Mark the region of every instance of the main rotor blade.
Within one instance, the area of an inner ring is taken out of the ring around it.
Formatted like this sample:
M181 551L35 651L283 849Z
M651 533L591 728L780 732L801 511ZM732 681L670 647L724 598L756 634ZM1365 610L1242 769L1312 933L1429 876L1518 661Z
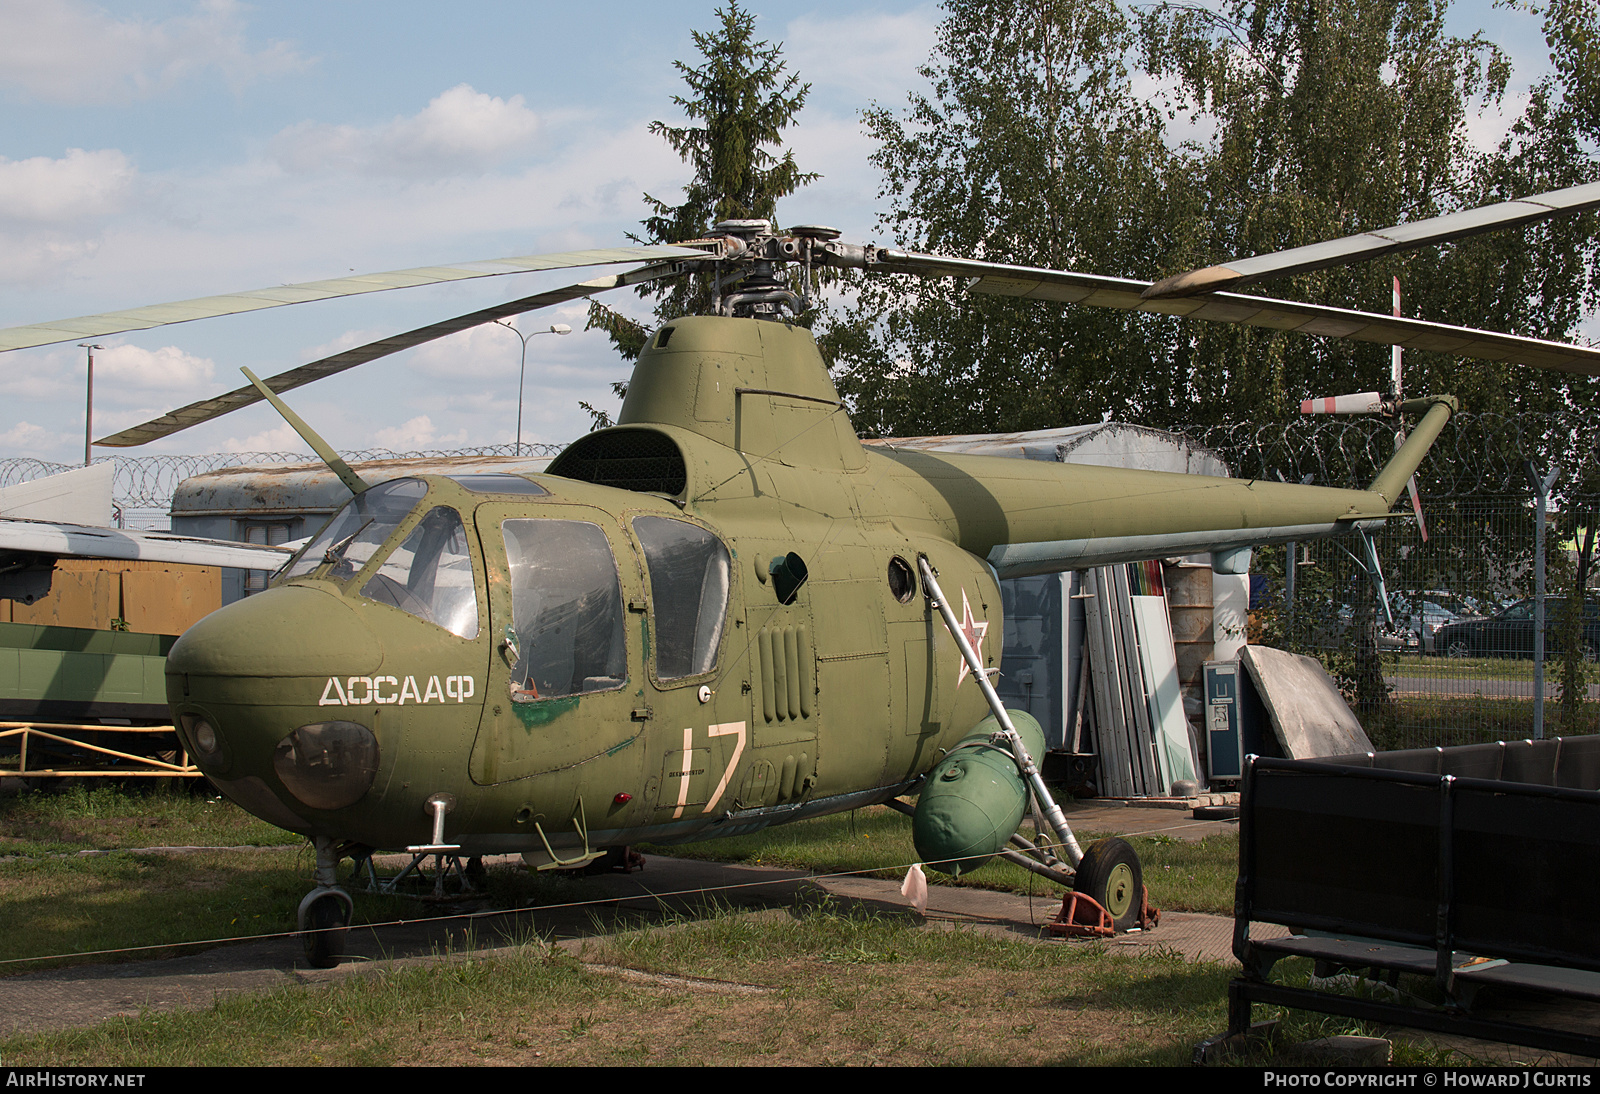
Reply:
M1146 299L1182 297L1369 259L1387 254L1416 249L1494 230L1600 206L1600 183L1591 183L1292 249L1237 260L1175 275L1154 283L1141 294Z
M602 291L672 275L680 270L678 263L664 263L548 291L445 320L358 347L276 374L262 382L277 395L368 362L482 324L592 295ZM189 405L95 442L96 446L131 447L148 443L264 400L262 394L252 384Z
M664 259L706 258L704 251L672 246L632 246L483 260L447 266L431 266L302 283L194 299L37 324L0 329L0 352L197 320L288 305L424 285L526 272Z
M1150 283L1090 274L1013 266L897 251L879 252L878 270L951 276L976 275L968 291L1148 312L1406 347L1492 361L1502 361L1585 375L1600 375L1600 348L1574 345L1401 317L1232 293L1205 293L1183 298L1144 300L1141 295Z

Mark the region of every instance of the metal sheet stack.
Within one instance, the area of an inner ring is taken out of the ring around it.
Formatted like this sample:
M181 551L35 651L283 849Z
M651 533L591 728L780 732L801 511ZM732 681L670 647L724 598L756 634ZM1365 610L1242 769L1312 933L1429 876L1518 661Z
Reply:
M1160 585L1160 568L1113 566L1089 571L1085 599L1085 624L1101 794L1113 797L1168 796L1175 780L1196 778L1196 751L1189 726L1183 716L1170 623Z

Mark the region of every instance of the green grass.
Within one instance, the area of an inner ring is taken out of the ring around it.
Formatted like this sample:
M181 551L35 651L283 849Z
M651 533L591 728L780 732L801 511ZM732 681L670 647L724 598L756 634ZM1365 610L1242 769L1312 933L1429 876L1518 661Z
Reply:
M304 838L262 822L227 801L164 788L75 784L0 797L0 918L0 975L37 967L29 959L269 934L294 929L297 903L309 889L314 860ZM398 907L414 915L414 902L377 897L357 902L360 923L392 918ZM174 952L160 948L83 960L141 960ZM151 847L248 848L174 853L134 851Z
M297 904L308 888L309 858L293 850L255 853L211 852L183 855L116 853L89 857L17 859L0 867L0 961L0 972L9 973L38 966L11 964L19 959L257 935L293 929ZM120 959L137 960L170 955L171 949L122 954ZM91 958L96 961L118 960L111 955Z
M1015 1065L1182 1066L1196 1042L1225 1028L1227 967L1161 951L1133 953L1096 943L1031 943L974 931L918 929L908 915L866 912L823 900L751 915L713 909L667 926L631 931L563 950L529 942L496 957L473 956L345 978L329 986L223 997L203 1010L114 1019L95 1027L39 1036L0 1038L0 1054L11 1067L65 1066L506 1065ZM1278 1044L1369 1029L1342 1020L1292 1012L1282 1022ZM1395 1063L1416 1065L1466 1062L1447 1053L1398 1041ZM1235 1062L1257 1065L1272 1061L1268 1050Z
M295 931L298 903L313 886L314 857L308 845L291 850L201 852L181 855L123 852L84 857L18 859L0 866L0 975L71 964L147 960L195 950L192 945ZM349 861L342 865L344 886L355 898L354 926L444 916L466 911L585 901L594 895L580 880L530 873L519 866L490 870L485 883L486 895L466 903L433 904L417 898L431 888L422 884L414 895L366 892L364 879L349 877Z
M1447 679L1498 679L1533 680L1535 663L1530 659L1495 657L1452 658L1443 656L1393 653L1382 653L1381 658L1386 675L1401 675ZM1546 674L1549 678L1560 665L1559 656L1546 656Z
M77 783L0 798L0 855L32 856L67 853L90 849L114 849L156 846L282 846L304 843L304 838L261 821L219 797L190 794L187 788L171 789L142 787L130 790L118 786Z
M662 929L642 929L587 943L583 961L533 943L502 959L467 958L349 978L333 986L223 999L207 1010L123 1019L58 1035L0 1040L0 1055L9 1065L244 1066L311 1064L633 1063L1184 1064L1192 1044L1224 1026L1226 970L1168 953L1129 954L1100 944L1022 943L970 932L916 930L908 916L862 913L825 902L753 914L712 913ZM147 845L158 831L189 844L272 846L284 837L228 805L99 790L0 800L0 818L16 818L55 835L0 866L0 958L276 932L289 928L312 869L308 849L78 856L42 849L106 844ZM672 849L676 853L821 870L869 870L897 877L910 857L909 820L880 808L786 826L755 836ZM1230 912L1238 839L1223 835L1192 843L1158 836L1135 839L1155 904L1164 908ZM507 869L490 871L491 904L498 907L581 900L588 894L584 881ZM596 963L672 977L708 978L762 989L737 996L630 982L590 967ZM992 863L962 882L1058 894L1060 889L1006 864ZM1290 1014L1281 1042L1360 1029L1314 1015ZM360 895L358 923L419 914L411 900ZM1397 1062L1447 1063L1437 1052L1399 1048ZM162 822L154 827L126 823L151 816Z
M299 901L313 887L314 857L306 839L259 821L226 800L150 788L146 784L134 787L73 785L0 798L0 908L0 975L76 963L145 960L193 950L189 944L294 931ZM592 894L579 880L523 870L520 866L490 870L485 897L475 905L502 908L585 900ZM460 912L455 905L437 907L404 894L384 895L365 892L365 878L352 878L353 863L341 864L343 883L355 896L355 925ZM137 850L157 847L222 848L182 853Z
M1237 834L1228 833L1209 836L1197 841L1185 841L1166 836L1136 837L1129 840L1141 858L1145 884L1153 904L1162 910L1199 912L1232 916L1238 868L1239 842Z
M292 931L298 902L309 889L314 865L308 843L255 819L222 799L79 786L0 799L0 822L10 859L0 862L0 963L0 975L40 966L19 961ZM655 853L812 870L819 873L862 872L898 879L915 858L908 819L881 806L771 829L753 836L651 850ZM1237 838L1223 835L1193 844L1159 836L1131 840L1140 855L1153 904L1160 909L1231 913L1237 856ZM580 881L507 867L489 872L489 907L512 907L585 900L589 889ZM999 859L956 881L929 873L934 882L1059 898L1062 888ZM355 904L357 924L431 914L415 900L361 893ZM128 850L156 845L261 848L257 850L164 854ZM138 960L173 952L159 949L82 960ZM108 854L78 855L87 849L112 851ZM1085 845L1093 834L1078 833Z
M823 905L764 915L716 914L669 928L635 931L589 949L585 961L687 980L631 981L535 945L498 959L463 959L351 978L329 987L221 999L206 1010L114 1020L92 1029L0 1041L8 1066L265 1066L335 1064L651 1064L713 1066L736 1064L1028 1064L1173 1065L1186 1063L1190 1044L1223 1023L1225 969L1166 954L1133 956L1099 945L1021 943L970 932L918 930L908 917L854 913ZM700 990L707 983L741 986L742 992Z
M1531 699L1472 697L1445 698L1393 698L1373 714L1356 712L1375 748L1382 750L1455 745L1530 738L1533 731L1533 703ZM1600 711L1594 703L1581 703L1575 723L1563 723L1559 701L1546 699L1543 731L1546 737L1588 735L1600 732Z

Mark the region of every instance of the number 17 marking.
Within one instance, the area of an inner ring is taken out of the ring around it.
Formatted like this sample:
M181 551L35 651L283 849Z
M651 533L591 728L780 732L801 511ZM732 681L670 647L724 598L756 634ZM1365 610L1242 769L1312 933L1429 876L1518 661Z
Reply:
M746 722L714 724L708 727L708 736L714 738L736 734L736 740L733 753L714 791L701 813L711 813L725 792L742 756L746 743ZM683 754L685 759L679 776L680 784L677 804L672 815L674 819L681 818L687 805L691 773L689 759L692 752L693 728L686 727L684 731Z

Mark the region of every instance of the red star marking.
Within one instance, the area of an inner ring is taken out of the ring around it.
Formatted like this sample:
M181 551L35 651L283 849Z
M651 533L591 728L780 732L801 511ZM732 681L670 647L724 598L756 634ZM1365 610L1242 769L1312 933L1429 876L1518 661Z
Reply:
M981 663L983 656L981 645L989 626L989 622L974 620L967 595L963 587L963 617L960 629L962 633ZM958 687L963 683L970 671L967 661L962 656L958 681Z

